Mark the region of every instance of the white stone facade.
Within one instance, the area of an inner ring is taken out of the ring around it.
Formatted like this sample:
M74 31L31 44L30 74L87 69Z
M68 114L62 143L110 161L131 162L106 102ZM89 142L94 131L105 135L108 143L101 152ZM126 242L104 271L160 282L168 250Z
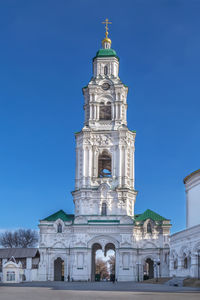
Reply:
M200 224L195 226L174 234L171 236L170 259L170 276L188 277L200 278Z
M93 60L93 76L87 87L83 88L85 117L84 126L82 130L76 134L76 170L75 189L72 193L75 207L75 216L67 215L62 210L41 221L39 225L40 231L40 253L39 280L59 280L54 270L59 268L58 259L62 261L62 280L94 280L94 255L95 249L102 249L105 253L110 249L114 250L116 259L115 276L118 281L143 281L144 267L148 258L150 262L152 276L169 276L169 245L170 221L148 210L143 214L136 216L134 212L134 206L136 199L134 164L135 140L136 133L127 129L127 99L128 87L123 84L119 77L119 60L108 39L103 44L104 48L98 51L96 56Z
M200 170L197 170L186 177L184 180L186 195L186 222L187 228L200 224L200 216L199 212L200 204Z
M186 194L186 219L187 229L172 235L170 241L170 276L174 276L185 277L189 276L191 277L200 278L200 217L199 213L200 201L200 170L198 170L185 177L184 181Z

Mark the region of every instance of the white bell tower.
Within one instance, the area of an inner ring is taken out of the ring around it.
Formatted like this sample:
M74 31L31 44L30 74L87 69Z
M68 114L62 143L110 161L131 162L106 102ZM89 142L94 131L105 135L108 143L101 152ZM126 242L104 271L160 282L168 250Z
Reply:
M93 59L93 77L87 86L83 88L85 117L84 126L82 130L76 134L76 172L75 189L72 193L74 200L76 216L86 215L111 216L122 216L126 215L130 216L134 216L134 205L137 193L134 188L135 180L134 169L135 131L130 131L127 127L127 99L128 87L122 83L119 77L119 59L115 51L111 47L111 41L108 37L108 21L106 18L106 35L102 43L103 48L98 51Z

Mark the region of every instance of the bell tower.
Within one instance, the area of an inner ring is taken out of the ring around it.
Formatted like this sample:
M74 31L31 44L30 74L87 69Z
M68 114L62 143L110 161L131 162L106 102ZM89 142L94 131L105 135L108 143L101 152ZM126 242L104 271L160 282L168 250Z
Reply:
M76 133L76 170L75 189L72 193L74 200L76 216L86 215L111 216L109 215L122 216L127 215L134 216L134 205L137 193L134 188L135 180L134 169L135 131L130 131L127 127L127 101L128 87L119 79L119 59L115 51L111 47L111 41L108 37L108 24L112 23L105 19L106 29L105 37L102 42L102 48L97 51L96 55L93 59L93 76L87 86L83 88L85 117L84 126L80 132Z

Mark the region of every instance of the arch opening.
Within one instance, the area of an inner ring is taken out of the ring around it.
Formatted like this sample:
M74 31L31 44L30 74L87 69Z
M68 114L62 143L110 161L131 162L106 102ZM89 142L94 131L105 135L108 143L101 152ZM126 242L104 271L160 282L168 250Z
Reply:
M111 102L107 102L107 104L104 104L104 102L101 102L100 105L99 120L111 120Z
M64 281L64 260L63 260L59 257L55 260L54 261L54 281Z
M143 279L145 280L154 278L154 262L151 258L147 258L145 261L144 268L144 274Z
M105 248L104 252L100 244L96 243L92 246L92 269L91 280L94 281L115 281L115 247L112 243L108 243L105 247Z
M112 176L111 167L111 156L106 152L108 151L103 151L102 154L99 155L98 164L98 177L103 178L107 177L111 177Z

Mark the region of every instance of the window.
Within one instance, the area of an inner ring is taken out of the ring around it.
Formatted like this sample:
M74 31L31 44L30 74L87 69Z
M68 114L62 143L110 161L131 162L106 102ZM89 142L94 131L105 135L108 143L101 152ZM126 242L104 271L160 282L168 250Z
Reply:
M59 222L57 229L57 232L60 233L62 233L62 226Z
M98 166L98 177L102 178L105 177L111 177L111 158L109 154L108 155L107 151L103 151L102 154L99 155Z
M102 216L106 216L107 214L107 207L106 203L102 203L102 209L101 214Z
M15 281L15 272L13 271L7 271L7 281Z
M99 119L102 120L111 120L111 102L109 102L105 105L102 101L100 104L100 112Z
M186 256L184 259L184 268L187 269L188 267L188 258Z
M178 267L178 262L177 257L174 261L174 269L177 269Z
M104 75L107 75L108 73L108 67L106 65L104 68Z
M147 233L152 233L152 228L150 223L148 223L147 226Z

